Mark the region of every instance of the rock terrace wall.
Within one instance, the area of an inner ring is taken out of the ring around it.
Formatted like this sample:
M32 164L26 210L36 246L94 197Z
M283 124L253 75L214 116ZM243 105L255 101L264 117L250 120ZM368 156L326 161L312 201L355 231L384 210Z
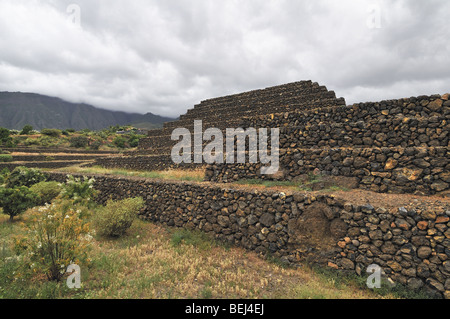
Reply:
M261 254L270 254L286 262L308 261L338 269L363 274L369 265L378 264L388 277L413 289L426 287L439 296L450 297L450 205L443 203L432 204L419 202L413 207L402 207L387 209L370 205L356 205L331 195L309 195L298 193L237 189L193 183L169 182L131 178L96 176L95 188L100 191L98 201L103 204L109 199L121 199L139 196L144 198L146 206L140 213L141 217L152 222L173 226L200 230L216 238ZM51 179L64 182L66 175L53 173Z
M269 88L262 90L257 90L204 101L190 110L177 121L165 123L163 129L150 131L148 138L141 140L138 152L129 155L160 155L169 154L176 142L171 141L171 137L172 133L175 128L186 128L193 132L194 120L203 120L204 130L211 127L222 129L238 127L242 118L248 116L254 116L296 110L303 110L315 107L345 105L345 100L341 98L338 99L333 91L328 91L327 88L311 81L302 81Z
M448 195L450 188L449 134L450 126L450 103L448 94L378 102L380 103L364 103L347 106L314 109L310 111L296 111L242 119L241 126L258 128L273 127L280 127L280 149L282 172L277 178L290 180L318 169L324 175L357 177L361 187L380 192L390 192L430 194L442 193ZM259 174L260 164L252 164L240 165L212 165L207 168L207 179L212 181L227 182L248 178L274 179L272 177Z

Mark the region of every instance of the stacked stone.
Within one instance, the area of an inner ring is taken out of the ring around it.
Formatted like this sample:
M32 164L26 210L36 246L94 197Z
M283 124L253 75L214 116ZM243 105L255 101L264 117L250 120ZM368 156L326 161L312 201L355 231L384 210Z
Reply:
M241 124L244 127L252 127L259 128L280 127L282 137L280 143L280 148L305 148L346 147L423 147L450 146L450 140L450 106L447 94L441 98L436 96L406 99L402 100L359 104L347 106L318 108L306 111L296 111L244 119ZM412 104L411 100L417 101Z
M100 159L97 164L107 167L123 167L149 170L165 168L191 168L191 165L173 165L170 155L173 147L177 142L171 140L173 130L177 128L187 128L193 135L194 129L194 121L201 120L203 125L203 131L209 128L218 128L225 134L226 128L239 128L243 117L254 117L260 115L299 110L305 110L315 107L324 107L340 105L345 105L345 99L337 98L333 91L329 91L326 87L310 81L302 81L284 85L217 98L204 101L190 110L177 121L165 123L163 129L151 130L148 137L141 140L138 150L127 154L128 158L116 159Z
M139 148L138 154L156 155L169 154L174 144L171 140L171 136L174 129L179 128L185 128L193 132L195 120L202 120L204 130L211 128L217 128L223 131L227 128L238 128L243 117L251 117L259 115L289 111L297 109L305 109L310 108L314 105L316 107L322 107L336 105L345 105L344 99L336 99L335 92L326 90L327 88L311 81L302 81L275 87L238 94L204 101L180 117L177 121L165 123L163 129L155 132L149 132L153 135L142 141Z
M93 162L94 160L108 156L113 157L118 153L113 151L92 151L70 150L52 149L40 148L36 149L22 148L15 148L11 149L9 148L4 150L10 153L14 153L12 162L0 163L0 171L6 168L11 171L17 167L22 166L33 168L53 169L77 165L81 165L87 162ZM35 153L35 155L28 155L31 154Z
M269 254L289 263L308 261L363 275L371 264L379 265L390 279L414 289L426 287L439 296L450 298L450 205L446 202L418 201L408 206L386 209L381 206L375 207L369 204L355 204L332 195L313 195L296 192L290 193L267 190L250 190L184 182L167 182L134 178L103 176L94 176L96 181L94 186L100 193L96 199L102 204L111 198L115 200L140 196L145 200L146 206L139 214L146 220L171 226L200 230L216 238L261 254ZM62 182L66 180L65 173L50 173L50 179Z
M298 110L265 116L244 118L240 126L260 128L280 127L280 151L282 171L276 178L290 180L318 169L324 175L356 177L363 188L381 192L419 193L424 194L449 193L450 187L450 155L449 151L450 139L450 106L449 95L447 94L371 103L363 103L347 106L318 108L308 111ZM207 168L207 179L212 181L227 182L245 178L273 179L274 177L259 174L260 164L237 165L212 165Z
M347 237L338 242L339 253L333 262L328 263L330 267L356 271L360 276L371 265L375 264L381 267L387 276L396 283L400 283L414 290L421 288L425 285L439 294L444 294L446 298L450 298L450 211L443 206L432 209L428 207L400 208L389 211L383 208L375 208L371 205L355 206L347 203L341 213L341 218L349 225Z

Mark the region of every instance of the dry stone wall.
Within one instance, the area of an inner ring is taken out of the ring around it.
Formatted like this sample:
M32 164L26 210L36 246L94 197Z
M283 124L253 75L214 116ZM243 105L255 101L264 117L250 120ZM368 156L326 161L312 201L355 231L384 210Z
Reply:
M425 147L450 146L450 102L447 94L405 99L386 101L375 103L363 103L347 106L317 108L306 111L297 111L254 117L244 118L240 125L242 127L265 128L278 127L282 136L280 142L280 147L285 149L292 148L356 147Z
M253 116L297 110L306 109L313 107L320 107L340 105L345 105L345 100L342 98L336 98L334 91L329 91L326 87L310 81L302 81L273 87L207 100L200 103L183 115L176 121L165 123L163 129L149 131L149 137L140 141L139 151L128 155L157 155L170 154L170 151L175 144L171 139L172 132L176 128L186 128L193 132L194 120L203 120L204 130L211 127L222 129L238 127L242 118L247 116Z
M242 119L241 127L268 128L280 127L280 148L281 174L277 174L277 179L291 180L317 170L324 175L356 177L361 187L379 192L390 192L432 194L440 193L448 194L450 189L450 155L449 151L450 111L449 94L413 98L326 108L319 108L309 111L296 111ZM249 178L274 179L274 177L259 174L261 164L229 165L218 164L207 167L207 180L219 182L227 182Z
M90 166L100 165L105 168L113 169L118 168L134 170L141 171L162 171L172 169L196 169L203 166L194 163L190 164L175 164L172 159L170 155L156 155L152 156L139 155L135 156L112 157L97 159L95 163Z
M377 192L428 194L448 194L450 182L449 168L450 160L449 148L361 148L299 149L281 154L281 174L274 175L260 175L261 164L217 164L206 166L206 180L220 182L231 182L246 179L279 180L293 180L316 171L323 175L334 176L355 177L360 188Z
M174 128L187 128L193 133L194 120L203 120L203 129L214 127L224 130L228 128L280 128L280 138L281 172L273 176L260 175L261 164L220 164L207 166L207 181L226 182L252 178L290 180L319 171L321 175L351 177L356 179L359 187L378 192L389 192L450 195L450 153L450 103L448 94L415 97L377 102L360 103L348 106L343 99L337 99L333 91L310 81L304 81L266 89L253 91L204 101L175 122L167 123L163 129L150 132L148 138L142 140L138 150L119 158L98 159L97 164L110 168L119 167L140 170L158 170L172 168L191 169L202 165L175 165L170 158L171 151L176 142L170 139Z
M370 204L356 205L331 195L318 195L228 188L223 186L181 182L168 182L135 178L125 178L106 176L96 176L95 188L100 191L98 203L104 203L111 198L115 200L139 196L144 198L147 206L139 213L143 219L170 226L197 229L235 245L263 254L269 254L289 263L307 261L364 275L367 268L374 263L380 266L389 278L412 289L424 287L437 296L450 296L450 205L441 203L392 208L374 207ZM54 173L49 177L62 183L66 178L66 174Z

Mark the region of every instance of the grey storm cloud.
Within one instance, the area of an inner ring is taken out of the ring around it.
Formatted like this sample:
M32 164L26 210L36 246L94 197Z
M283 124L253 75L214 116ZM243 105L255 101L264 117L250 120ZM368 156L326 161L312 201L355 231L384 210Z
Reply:
M312 80L326 86L351 103L449 92L450 88L450 25L448 17L450 2L446 0L354 0L332 1L274 0L218 1L196 0L191 1L105 0L0 0L0 91L32 92L56 96L75 102L84 102L108 109L173 116L178 116L204 99L301 80Z

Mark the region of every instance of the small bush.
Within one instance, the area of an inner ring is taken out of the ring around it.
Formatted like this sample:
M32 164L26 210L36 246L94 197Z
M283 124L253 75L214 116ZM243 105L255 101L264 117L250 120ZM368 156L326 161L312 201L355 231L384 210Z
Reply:
M31 134L32 130L33 132L33 127L30 125L25 125L20 133L20 135L27 135Z
M62 133L62 131L57 129L42 129L41 132L42 135L44 135L58 138Z
M7 162L11 162L13 161L13 157L11 155L5 154L0 154L0 162L6 163Z
M11 136L15 136L20 134L20 131L18 130L12 129L11 131L10 129L10 134Z
M57 138L49 136L41 136L38 140L39 145L48 148L57 147L59 141Z
M15 147L15 144L12 137L10 136L11 134L9 130L5 128L1 128L0 126L0 146L2 145L5 147L10 148Z
M7 179L6 186L8 188L13 188L23 186L29 187L33 185L41 182L46 180L47 176L38 169L30 168L20 166L15 168L9 175Z
M113 141L113 143L116 147L121 148L126 148L126 142L127 142L125 138L121 136L117 136Z
M140 210L144 204L143 198L137 198L132 198L119 201L115 201L109 200L105 206L98 209L95 215L93 223L98 235L106 237L119 237L125 234L125 233L131 226L133 222L137 217Z
M2 144L9 140L10 138L10 131L8 129L1 127L0 128L0 144Z
M62 198L67 199L73 200L75 204L81 203L90 206L91 202L96 196L98 192L94 188L95 179L91 178L83 177L83 179L74 177L68 174L66 183L63 186L61 193Z
M33 209L28 212L29 216L29 221L25 227L25 235L14 238L16 252L25 255L28 265L34 272L43 273L47 276L48 280L52 280L60 281L65 274L68 266L72 264L79 264L88 262L88 249L92 238L89 233L89 224L82 218L80 210L76 210L71 203L68 204L64 201L59 201L49 205Z
M41 182L39 183L34 185L30 187L30 190L38 195L38 199L37 200L36 205L41 206L43 206L48 203L48 204L52 202L61 192L63 187L60 183L56 182Z
M0 188L6 181L6 180L8 177L10 173L10 171L6 168L5 168L1 171L0 172Z
M95 150L99 150L99 149L103 144L103 142L99 140L95 140L95 141L91 143L90 148L90 149Z
M128 142L129 146L133 148L138 146L141 138L143 138L143 136L134 134L131 134L129 139Z
M89 138L85 136L75 136L77 137L72 137L70 140L70 145L71 147L80 148L84 148L88 146L89 142Z
M26 210L35 206L37 201L38 196L27 187L23 186L15 188L8 188L0 187L0 205L3 209L3 213L10 216L10 220L26 211Z
M23 141L23 145L25 146L40 145L40 141L38 139L32 138L28 138Z

